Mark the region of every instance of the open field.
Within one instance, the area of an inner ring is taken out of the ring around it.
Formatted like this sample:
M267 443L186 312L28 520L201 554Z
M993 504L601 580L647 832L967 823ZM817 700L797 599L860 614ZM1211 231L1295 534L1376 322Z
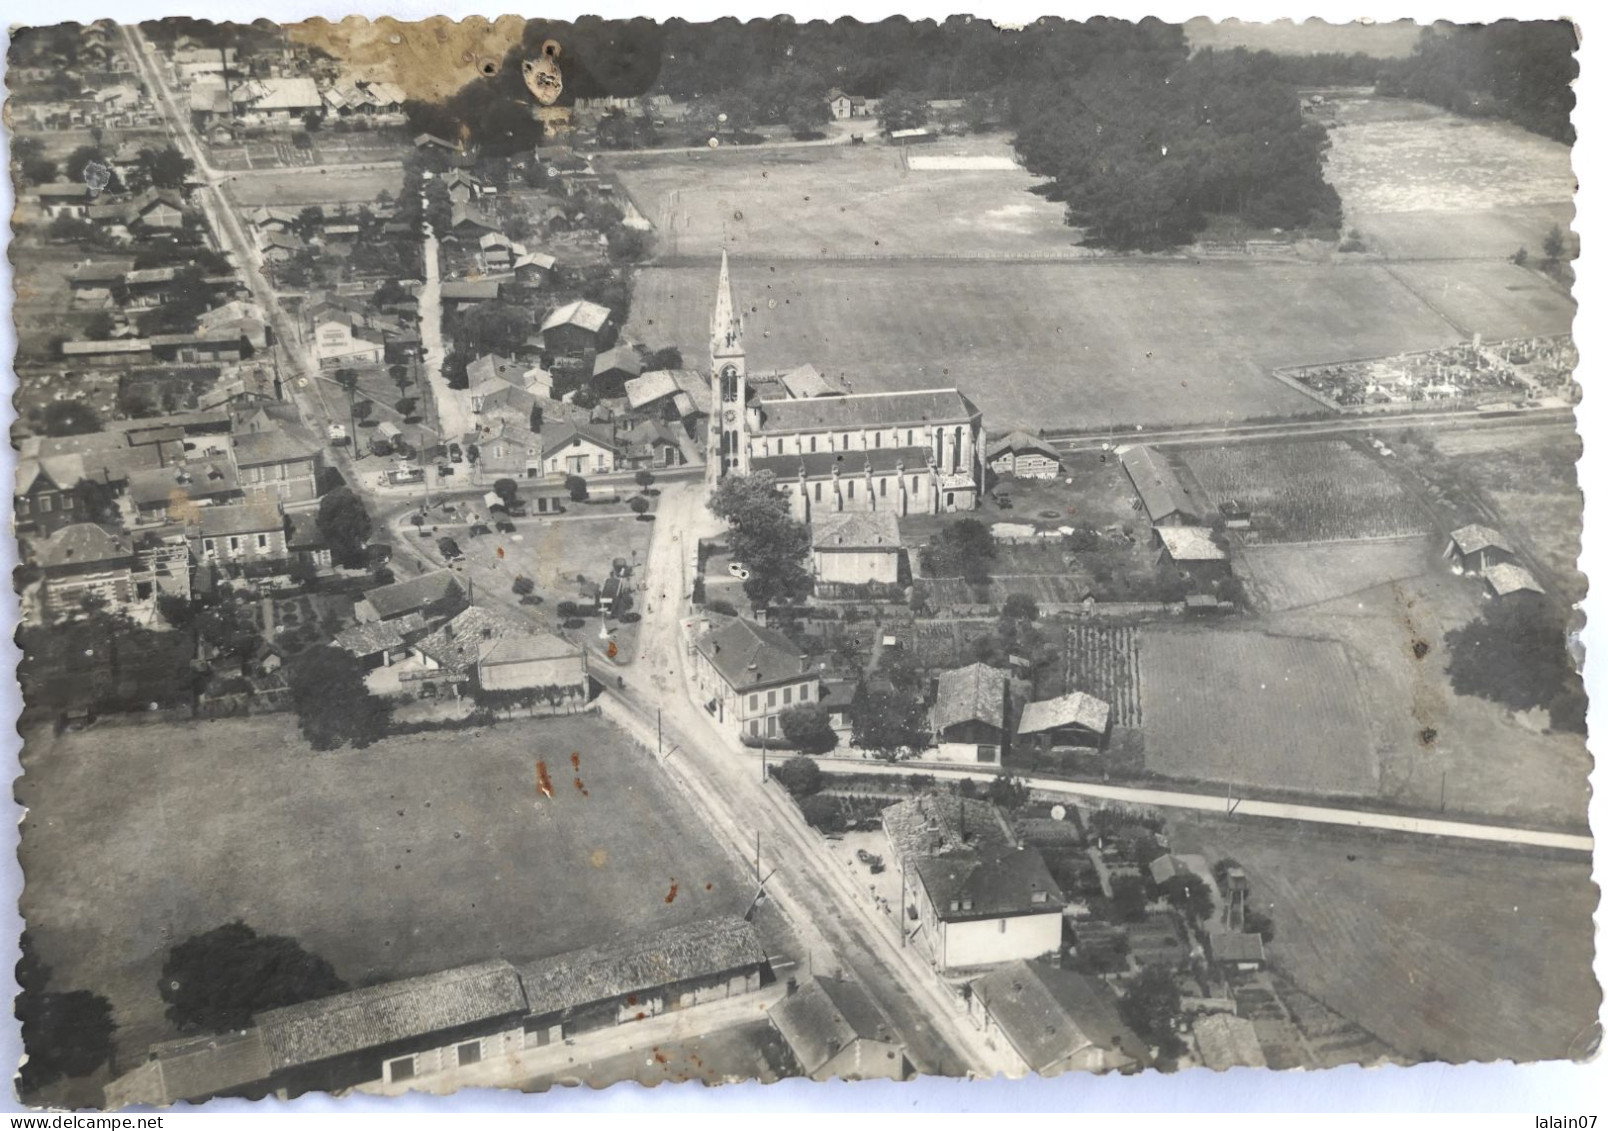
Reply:
M1493 506L1501 528L1519 540L1538 560L1570 602L1583 598L1587 581L1577 568L1583 519L1583 501L1576 470L1582 442L1571 427L1547 429L1505 429L1498 432L1450 432L1434 435L1432 449L1420 444L1404 446L1402 453L1434 481L1447 481Z
M1139 652L1147 771L1171 777L1328 794L1372 795L1376 788L1376 772L1363 699L1346 648L1335 641L1220 629L1190 631L1146 628L1141 632Z
M1342 98L1330 105L1340 124L1330 128L1326 176L1341 194L1346 214L1419 212L1472 213L1572 201L1575 184L1568 146L1500 120L1463 118L1428 104L1406 100L1362 96Z
M314 755L301 741L289 714L188 725L102 727L58 738L30 735L17 797L29 807L21 858L29 881L20 905L39 950L62 986L107 993L116 1009L121 1045L132 1051L168 1034L155 984L167 947L237 917L261 931L291 935L331 962L347 982L418 974L495 957L530 960L631 933L742 911L749 895L710 836L687 811L658 768L619 731L592 715L503 724L473 733L393 737L366 749ZM548 766L555 793L546 799L537 788L537 760Z
M256 171L242 174L226 182L226 191L242 208L269 205L284 207L336 203L372 204L383 190L395 196L401 189L403 177L400 164L377 167L366 166L316 172L291 168L280 172Z
M785 258L1084 254L1074 245L1079 233L1065 225L1063 207L1026 191L1040 181L1013 163L1011 145L1001 136L944 140L920 148L918 165L942 158L991 158L990 164L1010 163L1008 168L969 170L906 167L905 150L872 138L867 144L757 150L736 148L700 153L611 155L607 160L642 213L654 226L658 254L664 258L717 255L724 245L734 255Z
M1518 337L1546 337L1571 331L1576 311L1574 300L1560 287L1541 273L1503 261L1479 262L1425 262L1394 264L1390 269L1393 278L1470 338L1478 332L1486 342Z
M1271 368L1448 345L1460 339L1458 332L1396 282L1382 265L1102 260L1077 263L811 263L738 261L733 264L734 293L743 306L750 371L759 372L806 363L853 382L855 391L908 390L958 384L983 410L992 435L1013 427L1098 426L1116 423L1205 423L1321 410L1319 404L1268 376ZM658 346L677 344L690 358L705 350L717 271L712 265L638 271L626 336Z
M1592 976L1594 894L1588 861L1550 859L1533 852L1297 826L1194 816L1174 816L1168 825L1175 851L1203 853L1209 861L1231 855L1247 869L1253 905L1272 911L1277 935L1268 948L1271 963L1326 1006L1361 1025L1409 1059L1526 1061L1584 1055L1601 998Z
M1251 510L1253 529L1259 542L1302 542L1395 537L1423 533L1432 528L1432 517L1408 493L1390 470L1345 439L1189 449L1184 459L1215 505L1236 500Z
M1278 54L1304 55L1315 53L1362 53L1379 59L1409 56L1420 39L1421 27L1409 19L1385 23L1329 23L1316 17L1298 21L1287 19L1263 22L1253 22L1235 19L1212 20L1205 16L1186 20L1184 27L1191 50L1209 48L1224 51L1243 46L1252 51L1268 50Z
M1344 643L1356 672L1366 710L1357 733L1372 744L1379 763L1377 796L1425 811L1575 830L1584 829L1591 759L1580 736L1546 731L1535 720L1521 719L1496 703L1453 693L1446 671L1445 632L1467 623L1483 605L1479 581L1453 576L1438 558L1439 545L1423 548L1430 561L1421 571L1331 599L1272 614L1265 621L1273 632L1328 637ZM1341 550L1362 576L1385 568L1402 553L1401 545L1387 542L1275 547L1250 554L1254 571L1263 553L1275 554L1276 568L1299 574L1304 560L1314 572L1328 567Z
M1574 206L1566 201L1469 212L1361 212L1347 215L1347 224L1360 230L1367 248L1392 259L1457 260L1460 270L1473 265L1466 261L1481 259L1505 261L1522 246L1528 250L1533 262L1539 258L1544 240L1554 223L1566 232L1574 216ZM1546 281L1537 275L1537 283Z
M1355 540L1315 544L1248 544L1236 548L1236 564L1249 579L1255 609L1275 613L1321 604L1396 581L1416 577L1439 565L1439 542L1423 536L1410 536L1397 539Z

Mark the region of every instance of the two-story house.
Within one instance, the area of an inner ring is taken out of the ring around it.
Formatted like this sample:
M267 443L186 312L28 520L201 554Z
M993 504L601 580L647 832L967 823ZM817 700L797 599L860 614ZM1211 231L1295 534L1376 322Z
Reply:
M283 423L273 429L236 435L234 439L234 457L241 489L248 496L271 496L288 503L310 501L318 497L318 476L322 461L321 447L300 425Z
M808 658L781 632L742 618L733 618L713 626L693 643L693 677L703 706L717 722L735 734L757 738L774 738L781 735L780 715L793 706L813 704L819 700L819 674L809 666Z

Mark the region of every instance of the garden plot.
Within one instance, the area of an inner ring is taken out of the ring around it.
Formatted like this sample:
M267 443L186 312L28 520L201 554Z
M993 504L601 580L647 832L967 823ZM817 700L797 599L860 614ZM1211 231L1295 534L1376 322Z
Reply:
M1112 722L1115 727L1138 728L1142 722L1139 665L1139 630L1133 625L1074 624L1042 626L1049 643L1058 647L1061 657L1054 671L1041 673L1037 690L1037 698L1052 698L1075 691L1084 691L1108 702L1112 708Z
M1433 528L1432 517L1383 466L1345 440L1319 440L1190 450L1183 458L1215 506L1234 501L1251 510L1253 528L1260 542L1288 543L1400 537L1426 533Z

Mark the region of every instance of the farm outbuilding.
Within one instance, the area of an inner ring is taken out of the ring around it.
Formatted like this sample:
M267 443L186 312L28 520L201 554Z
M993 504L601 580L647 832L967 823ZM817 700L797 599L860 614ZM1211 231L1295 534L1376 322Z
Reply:
M1498 598L1504 598L1520 593L1543 594L1544 590L1531 573L1523 567L1509 562L1501 562L1484 569L1483 578L1491 595Z
M1454 572L1462 573L1483 574L1495 565L1514 562L1515 552L1502 533L1482 524L1470 524L1453 531L1443 556L1452 563Z
M1220 932L1209 937L1212 958L1216 963L1243 971L1260 970L1265 965L1266 957L1263 937L1258 933Z
M978 662L963 668L943 672L938 676L936 700L931 713L931 722L937 749L936 760L998 765L1008 739L1008 673Z
M1225 1013L1214 1013L1199 1019L1194 1025L1194 1033L1201 1058L1207 1067L1218 1072L1237 1067L1266 1068L1267 1062L1256 1033L1253 1020Z
M1196 526L1200 521L1202 508L1184 485L1164 456L1143 445L1129 445L1117 449L1117 455L1139 496L1139 500L1153 525Z
M1013 431L989 444L986 450L987 464L996 475L1012 475L1018 478L1039 479L1055 479L1060 471L1060 454L1041 438L1024 431Z
M1057 698L1029 703L1024 707L1016 733L1024 745L1046 750L1058 747L1100 748L1105 744L1110 732L1111 708L1107 702L1080 690Z
M1217 540L1210 528L1191 526L1156 526L1154 532L1162 563L1174 565L1185 574L1198 579L1213 579L1227 576L1230 572L1229 556L1227 551Z

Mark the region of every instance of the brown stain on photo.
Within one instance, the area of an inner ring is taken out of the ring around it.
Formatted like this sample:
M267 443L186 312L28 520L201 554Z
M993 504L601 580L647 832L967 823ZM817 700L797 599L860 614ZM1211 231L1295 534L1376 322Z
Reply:
M664 901L667 905L673 903L678 893L679 887L678 883L672 879L669 891Z
M472 81L496 73L508 52L520 45L526 25L525 18L505 15L491 22L481 16L455 20L440 16L409 23L386 17L373 20L352 16L335 23L318 18L284 25L287 36L298 43L315 47L338 59L352 78L396 83L418 101L442 101Z
M545 760L538 760L536 764L536 778L539 791L550 800L554 797L554 790Z

